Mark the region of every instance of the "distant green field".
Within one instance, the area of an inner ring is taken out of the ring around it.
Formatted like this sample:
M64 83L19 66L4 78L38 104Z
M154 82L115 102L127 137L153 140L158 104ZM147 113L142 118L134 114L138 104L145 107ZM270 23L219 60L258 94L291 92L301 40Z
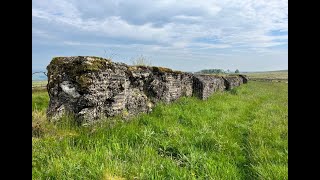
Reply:
M32 179L39 179L220 179L282 179L288 179L288 84L284 83L249 81L250 82L227 92L216 93L207 100L203 101L193 97L183 98L169 105L161 104L157 105L152 113L139 115L129 122L122 121L118 118L107 119L106 122L87 127L74 125L72 118L64 117L62 122L54 124L48 123L45 117L45 113L49 100L48 95L45 91L32 93L32 124L33 128L32 147Z
M245 75L246 75L251 79L255 79L260 80L258 79L275 80L280 80L287 81L288 79L288 71L270 71L268 72L259 72L249 73L245 73Z
M47 85L47 81L46 80L44 81L32 81L32 87L42 87Z

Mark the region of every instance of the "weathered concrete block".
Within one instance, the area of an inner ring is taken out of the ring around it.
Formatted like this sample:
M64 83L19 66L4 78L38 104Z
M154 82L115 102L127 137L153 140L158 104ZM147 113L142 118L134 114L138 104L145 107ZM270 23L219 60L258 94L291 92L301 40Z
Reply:
M238 75L234 75L230 76L226 76L224 77L225 81L226 90L228 90L232 89L237 86L239 86L244 83L244 78Z
M242 77L242 80L244 84L248 82L248 77L245 75L240 75L242 74L238 75L241 79Z
M77 56L73 57L55 57L47 67L48 73L48 83L47 87L50 99L47 115L49 119L54 120L66 113L72 113L80 122L92 122L102 117L120 115L125 117L137 114L143 112L150 112L154 106L158 101L169 103L183 96L190 96L194 95L202 99L206 99L214 92L232 88L248 81L244 76L238 76L226 77L207 75L195 75L160 67L129 66L123 63L116 63L103 58L87 56Z
M194 95L202 99L206 99L215 92L220 91L224 91L226 88L225 83L225 79L224 81L223 77L214 75L195 75L194 77L194 81L193 85Z

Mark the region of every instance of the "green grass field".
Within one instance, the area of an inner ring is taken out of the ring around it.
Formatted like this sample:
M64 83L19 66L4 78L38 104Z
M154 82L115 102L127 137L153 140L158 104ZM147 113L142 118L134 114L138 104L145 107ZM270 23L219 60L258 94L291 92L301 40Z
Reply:
M196 98L182 98L170 105L158 104L151 114L143 114L126 123L116 118L110 119L96 125L87 127L73 125L71 118L64 118L62 122L55 124L48 123L45 118L45 112L48 102L48 95L44 90L32 93L32 121L33 126L32 149L32 179L218 179L282 179L288 179L288 84L284 83L260 82L251 81L246 84L227 92L216 93L207 100L203 101Z
M284 70L280 71L271 71L261 72L245 73L251 80L273 80L288 81L288 70Z
M47 81L32 81L32 85L33 87L36 86L45 86L47 83Z

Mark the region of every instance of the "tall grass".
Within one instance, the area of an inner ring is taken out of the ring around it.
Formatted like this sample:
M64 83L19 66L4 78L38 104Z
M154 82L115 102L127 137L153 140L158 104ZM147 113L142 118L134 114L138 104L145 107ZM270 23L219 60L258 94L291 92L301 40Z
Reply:
M142 55L140 55L140 56L132 60L132 65L135 66L151 66L152 64L150 60L146 57Z
M39 90L39 91L32 92L32 112L39 111L45 111L48 106L49 101L49 97L47 92L44 88L43 90Z
M287 83L250 82L229 92L216 93L207 100L203 101L196 98L182 98L170 105L158 104L151 114L143 114L126 123L116 118L88 127L81 127L72 125L72 119L66 118L63 123L54 124L46 123L45 116L37 116L44 121L44 128L42 136L32 138L32 173L33 179L288 179L288 128L288 98ZM45 111L48 101L47 93L32 95L33 121L37 120L33 116Z

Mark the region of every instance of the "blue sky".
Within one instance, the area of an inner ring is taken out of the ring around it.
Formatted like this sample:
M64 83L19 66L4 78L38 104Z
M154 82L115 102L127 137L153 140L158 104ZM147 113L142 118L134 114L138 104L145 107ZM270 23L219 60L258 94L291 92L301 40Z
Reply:
M162 0L156 1L143 0L32 0L32 70L44 70L54 56L91 55L105 57L112 57L113 61L130 64L132 60L142 55L151 61L152 65L169 67L173 69L187 71L197 71L203 69L216 68L245 71L259 71L288 69L288 0L282 0L169 0Z

